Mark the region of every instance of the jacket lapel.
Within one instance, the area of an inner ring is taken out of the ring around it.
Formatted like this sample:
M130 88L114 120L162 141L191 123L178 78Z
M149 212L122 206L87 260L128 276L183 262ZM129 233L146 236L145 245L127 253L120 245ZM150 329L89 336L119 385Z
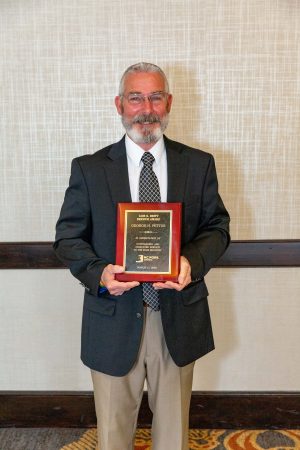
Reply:
M164 137L167 154L167 166L168 178L167 201L170 202L183 202L185 190L186 179L187 175L188 163L187 159L182 153L182 149L180 144L174 142L165 137Z
M122 202L132 202L128 174L127 160L125 144L125 135L120 141L112 145L112 146L108 153L108 162L105 168L107 178L113 202L115 203ZM164 136L167 155L167 167L168 178L167 201L170 202L183 202L184 196L188 165L187 159L182 153L181 145L170 140Z
M120 141L112 145L112 146L108 153L108 162L105 168L107 178L113 202L115 203L122 202L126 203L132 201L131 197L128 173L127 160L125 144L125 136Z

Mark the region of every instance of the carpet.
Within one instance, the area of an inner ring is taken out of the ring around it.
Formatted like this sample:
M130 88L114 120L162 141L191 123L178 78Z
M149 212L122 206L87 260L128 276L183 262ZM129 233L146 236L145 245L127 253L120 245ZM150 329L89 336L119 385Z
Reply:
M87 428L21 428L10 427L8 428L0 428L0 450L58 450L65 445L80 439L87 430Z
M300 430L198 430L191 429L189 433L189 446L190 450L293 450L295 449L300 450ZM92 429L85 432L80 439L61 448L61 450L97 450L97 442L96 429ZM151 450L151 431L148 429L138 429L136 435L135 450Z

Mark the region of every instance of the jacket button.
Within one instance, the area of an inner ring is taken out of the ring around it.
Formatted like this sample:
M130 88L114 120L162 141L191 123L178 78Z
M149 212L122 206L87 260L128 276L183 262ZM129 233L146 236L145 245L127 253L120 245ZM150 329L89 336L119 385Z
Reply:
M136 317L139 318L141 318L142 314L140 313L136 313Z

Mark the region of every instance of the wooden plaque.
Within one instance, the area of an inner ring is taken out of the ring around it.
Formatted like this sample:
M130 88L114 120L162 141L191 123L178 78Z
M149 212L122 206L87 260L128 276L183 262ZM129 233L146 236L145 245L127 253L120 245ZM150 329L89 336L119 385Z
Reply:
M137 281L146 282L165 281L169 280L173 281L177 281L179 272L181 236L181 203L118 203L117 226L116 249L116 264L125 266L125 272L121 274L116 274L116 279L120 281Z

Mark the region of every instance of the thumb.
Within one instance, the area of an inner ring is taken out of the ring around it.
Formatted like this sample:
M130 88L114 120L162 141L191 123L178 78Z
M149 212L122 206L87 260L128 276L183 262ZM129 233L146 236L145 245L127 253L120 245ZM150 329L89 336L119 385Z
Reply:
M125 267L123 266L116 265L112 265L110 269L110 272L113 273L121 273L125 271Z
M181 284L182 284L185 278L185 274L184 274L181 272L178 277L178 283Z

